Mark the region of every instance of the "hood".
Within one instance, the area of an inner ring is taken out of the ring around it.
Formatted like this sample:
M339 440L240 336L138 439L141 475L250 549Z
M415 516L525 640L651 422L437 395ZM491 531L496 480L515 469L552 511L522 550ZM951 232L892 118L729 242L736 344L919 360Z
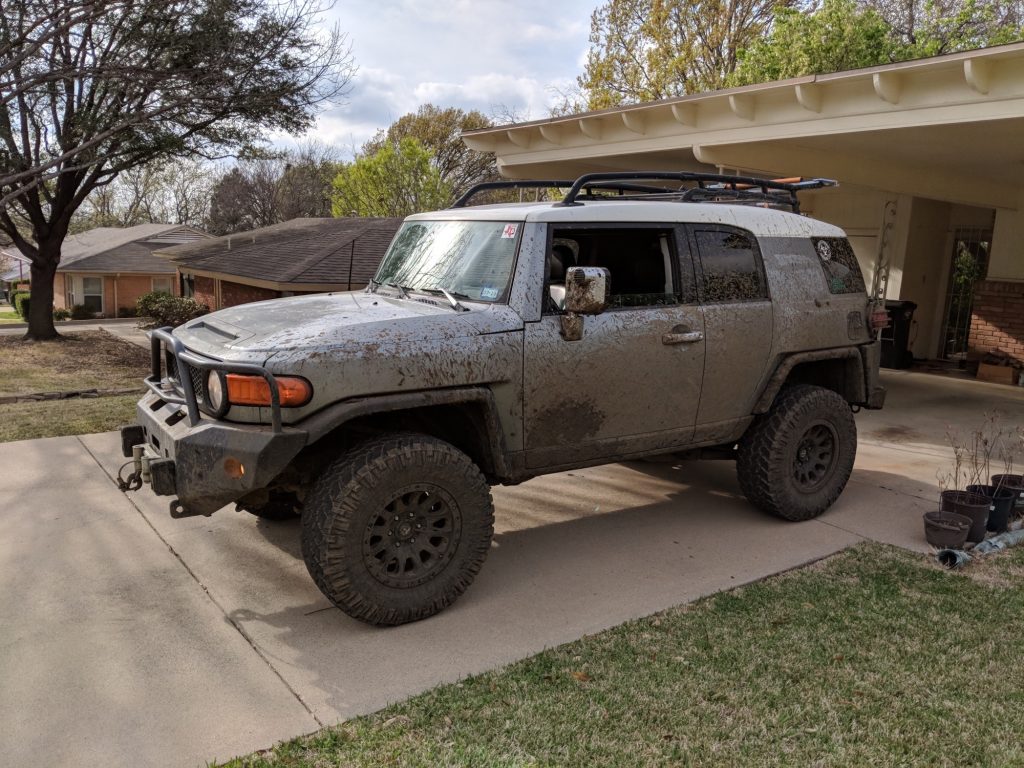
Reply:
M404 299L362 292L348 292L284 298L230 307L198 318L176 329L174 333L188 348L202 354L227 360L263 362L274 353L299 349L314 352L354 345L433 340L507 331L522 327L522 320L507 306L474 307L470 312L456 312L445 301L422 297Z

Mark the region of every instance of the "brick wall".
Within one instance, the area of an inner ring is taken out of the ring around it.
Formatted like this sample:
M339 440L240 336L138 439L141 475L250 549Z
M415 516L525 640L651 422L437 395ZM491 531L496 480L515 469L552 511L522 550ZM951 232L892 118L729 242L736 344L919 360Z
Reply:
M979 357L989 350L1000 349L1020 361L1024 361L1024 282L987 280L979 283L976 288L972 308L971 328L969 337L970 353Z
M134 308L138 299L143 295L152 292L153 277L170 279L171 294L179 296L180 292L177 275L135 275L129 276L123 275L118 279L117 290L117 307L107 307L107 314L112 316L115 309L125 308ZM113 302L113 292L107 294L109 300Z
M202 276L194 276L194 293L193 298L198 302L207 306L212 310L217 309L215 294L215 282L213 278Z
M221 307L227 307L279 297L279 292L274 290L221 280Z

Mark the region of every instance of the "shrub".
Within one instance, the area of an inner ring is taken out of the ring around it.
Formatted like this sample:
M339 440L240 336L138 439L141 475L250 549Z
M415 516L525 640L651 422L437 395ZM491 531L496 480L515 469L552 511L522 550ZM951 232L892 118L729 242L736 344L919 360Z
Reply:
M13 304L15 311L27 322L30 309L30 294L26 292L19 292L14 295L13 300Z
M71 316L71 311L65 308L54 308L53 313L53 319L56 321L61 321L68 320Z
M72 320L88 320L94 318L94 313L84 305L74 305L69 313Z
M140 297L137 303L138 316L152 319L150 325L155 327L168 326L176 326L209 312L207 305L201 304L190 298L177 297L161 292L151 292Z

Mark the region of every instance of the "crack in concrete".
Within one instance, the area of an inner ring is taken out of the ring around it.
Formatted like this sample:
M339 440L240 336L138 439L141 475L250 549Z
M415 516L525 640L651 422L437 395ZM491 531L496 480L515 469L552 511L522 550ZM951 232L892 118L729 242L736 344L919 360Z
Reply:
M320 729L327 725L321 721L295 688L287 680L253 639L237 621L233 619L213 595L208 588L168 541L155 527L130 496L124 494L125 498L152 531L200 588L213 605L221 612L224 617L307 712ZM77 441L111 482L117 487L116 481L80 437L76 436Z

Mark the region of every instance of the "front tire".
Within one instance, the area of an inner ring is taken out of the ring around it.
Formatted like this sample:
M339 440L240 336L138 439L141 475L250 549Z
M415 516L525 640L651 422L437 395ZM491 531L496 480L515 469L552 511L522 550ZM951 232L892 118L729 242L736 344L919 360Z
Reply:
M311 488L302 517L302 552L310 574L320 590L333 604L352 617L374 625L397 625L432 616L454 602L468 587L482 566L492 542L494 514L489 486L473 460L447 442L424 435L409 434L377 438L356 446L332 463Z
M737 471L741 488L749 500L761 509L788 520L801 521L816 517L828 509L840 495L851 474L856 454L857 435L855 422L849 404L836 392L816 386L802 384L784 388L769 412L757 418L740 440L737 458Z

